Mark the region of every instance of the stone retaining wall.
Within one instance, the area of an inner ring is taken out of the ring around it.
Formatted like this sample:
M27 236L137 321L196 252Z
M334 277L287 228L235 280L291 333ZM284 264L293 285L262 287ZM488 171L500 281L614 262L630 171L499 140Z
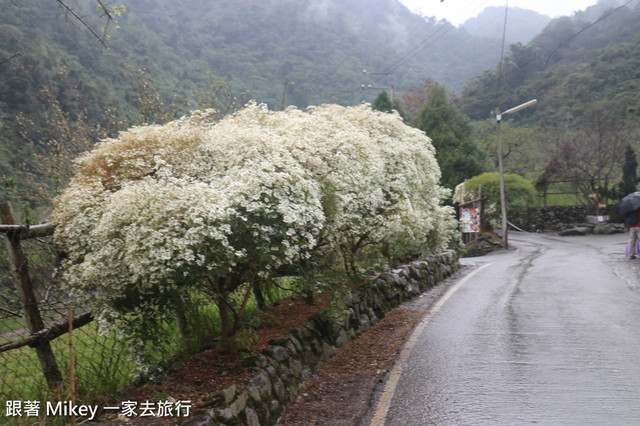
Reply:
M382 274L374 280L353 290L346 306L349 319L341 320L328 309L324 309L313 315L307 323L291 332L287 337L271 341L269 347L249 362L255 373L248 382L246 389L241 391L234 385L216 392L209 397L204 411L185 421L182 425L274 425L282 414L286 405L296 400L302 382L336 353L336 348L342 347L377 323L386 313L400 304L422 293L456 271L460 265L456 251L450 251L408 264Z
M509 217L509 219L513 224L526 231L530 232L557 231L562 229L569 225L582 224L587 222L587 216L596 214L593 207L579 206L555 206L551 207L530 208ZM613 221L619 219L612 208L606 211L604 209L600 214L610 216Z

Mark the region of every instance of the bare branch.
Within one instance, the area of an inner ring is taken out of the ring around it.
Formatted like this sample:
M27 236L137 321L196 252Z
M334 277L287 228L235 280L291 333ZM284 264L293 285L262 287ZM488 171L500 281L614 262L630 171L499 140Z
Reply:
M66 4L64 0L56 0L61 6L79 22L88 30L89 30L94 37L102 44L106 46L105 37L105 33L101 36L80 16L70 7ZM105 13L107 14L108 20L112 19L108 11L104 9ZM98 2L102 5L101 1Z
M1 60L0 61L0 65L2 65L17 57L21 55L21 54L22 53L19 52L15 53L9 57L5 59Z
M105 6L101 0L97 0L98 3L103 11L107 17L109 21L113 20L113 17L106 6Z
M0 306L0 311L1 311L5 313L10 315L11 316L21 317L22 316L20 312L15 312L5 308L1 307Z

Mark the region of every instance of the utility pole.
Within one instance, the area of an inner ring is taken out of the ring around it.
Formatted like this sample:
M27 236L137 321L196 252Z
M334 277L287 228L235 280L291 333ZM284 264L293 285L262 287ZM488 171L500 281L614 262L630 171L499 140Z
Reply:
M391 72L382 73L370 72L365 69L361 72L366 75L383 75L387 76L387 80L388 88L382 88L372 87L372 85L368 85L362 84L361 88L365 90L371 89L382 90L389 90L391 101L395 100L395 83L394 85L395 78L395 74Z
M502 116L512 114L533 105L537 103L537 99L534 99L500 113L498 108L496 111L497 133L498 169L499 167L500 187L501 209L503 236L503 245L506 250L508 247L508 225L506 207L505 189L502 152L501 137L501 126Z

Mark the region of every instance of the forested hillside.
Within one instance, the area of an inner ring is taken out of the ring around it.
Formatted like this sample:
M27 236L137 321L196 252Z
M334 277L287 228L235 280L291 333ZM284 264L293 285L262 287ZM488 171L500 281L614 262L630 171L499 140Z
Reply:
M162 123L195 108L214 106L225 112L252 98L276 110L292 104L301 107L325 103L349 105L372 101L381 90L395 88L397 100L409 87L419 109L426 81L438 82L451 92L463 89L457 103L474 121L488 119L497 104L506 108L537 97L540 105L519 115L519 123L540 126L574 126L607 113L619 118L637 119L640 18L636 1L600 0L598 5L571 17L554 20L529 43L508 44L502 79L497 78L501 39L472 36L466 29L457 29L448 23L414 15L396 0L245 0L208 2L201 0L140 0L123 2L126 9L108 29L111 38L102 46L81 22L99 31L104 22L92 1L68 0L83 22L52 3L0 1L0 198L29 201L31 206L45 205L65 182L71 169L70 159L100 139L139 123ZM507 29L521 26L518 12L511 10ZM528 163L531 170L540 170L547 159ZM477 137L489 144L489 134L481 129ZM607 17L608 11L624 3L628 5Z
M487 8L476 17L470 18L461 26L472 35L486 37L501 40L504 34L507 44L518 43L516 42L527 43L541 32L551 19L534 11L518 8L510 8L507 12L507 17L508 23L506 33L504 30L505 6L493 6Z
M601 202L615 202L638 185L635 168L629 185L622 185L624 164L633 164L635 153L640 151L640 10L639 1L600 0L597 5L571 17L555 19L528 44L512 44L502 64L487 70L466 85L456 103L475 122L476 135L488 147L496 147L495 109L503 111L533 99L539 100L535 106L503 118L503 129L505 171L522 175L535 183L539 192L565 196L562 202L568 201L595 206L595 193Z
M475 37L448 25L414 15L396 0L304 0L181 1L155 0L123 1L126 11L117 18L119 27L109 27L110 38L103 47L86 29L82 22L54 3L1 1L0 23L0 173L3 183L0 199L20 191L20 198L47 199L68 173L69 159L98 139L141 122L163 122L194 108L228 102L235 96L237 104L252 98L276 110L291 104L301 107L324 103L351 105L373 100L381 88L420 86L427 79L437 80L456 90L465 80L498 61L499 42ZM68 1L84 22L99 32L103 24L93 2ZM371 86L372 90L362 90L361 85Z
M122 27L145 27L153 34L157 43L183 55L186 63L162 63L163 67L178 67L175 73L189 80L198 79L197 72L206 67L236 88L251 91L251 96L276 108L282 103L284 88L287 87L285 103L300 106L330 102L354 104L364 100L372 100L375 94L363 94L360 88L362 82L385 86L389 83L386 78L368 78L362 75L363 68L375 73L394 72L394 83L399 87L421 83L427 78L435 79L457 89L484 64L494 64L498 54L496 42L475 39L447 25L425 20L411 13L395 0L300 1L284 0L204 3L191 0L182 3L167 2L163 11L158 11L154 1L140 1L131 5L128 15L121 23ZM404 58L401 65L394 63L410 49L431 36L431 43ZM151 51L143 56L150 58L158 52Z
M554 20L536 37L528 44L512 44L504 60L502 78L498 78L499 66L487 70L481 75L471 80L462 91L460 105L465 113L474 119L485 119L498 104L504 109L536 97L542 107L532 109L522 113L521 123L554 125L552 123L578 124L593 120L594 114L610 114L619 118L636 118L640 112L640 8L639 2L616 8L609 8L602 6L608 2L602 4L572 18L562 18Z

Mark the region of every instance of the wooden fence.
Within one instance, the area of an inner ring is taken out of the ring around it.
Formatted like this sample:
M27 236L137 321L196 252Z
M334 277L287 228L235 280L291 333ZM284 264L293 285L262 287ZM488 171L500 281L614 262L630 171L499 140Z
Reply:
M35 349L42 372L50 389L55 390L62 382L62 376L51 347L51 341L75 328L85 325L92 321L93 317L91 312L85 312L68 320L48 324L44 322L29 271L29 263L22 246L22 241L27 239L53 236L55 225L45 224L30 226L16 224L10 203L0 203L0 231L3 235L10 269L15 279L16 288L20 301L23 315L30 334L26 337L0 344L0 353L26 346L30 346Z

